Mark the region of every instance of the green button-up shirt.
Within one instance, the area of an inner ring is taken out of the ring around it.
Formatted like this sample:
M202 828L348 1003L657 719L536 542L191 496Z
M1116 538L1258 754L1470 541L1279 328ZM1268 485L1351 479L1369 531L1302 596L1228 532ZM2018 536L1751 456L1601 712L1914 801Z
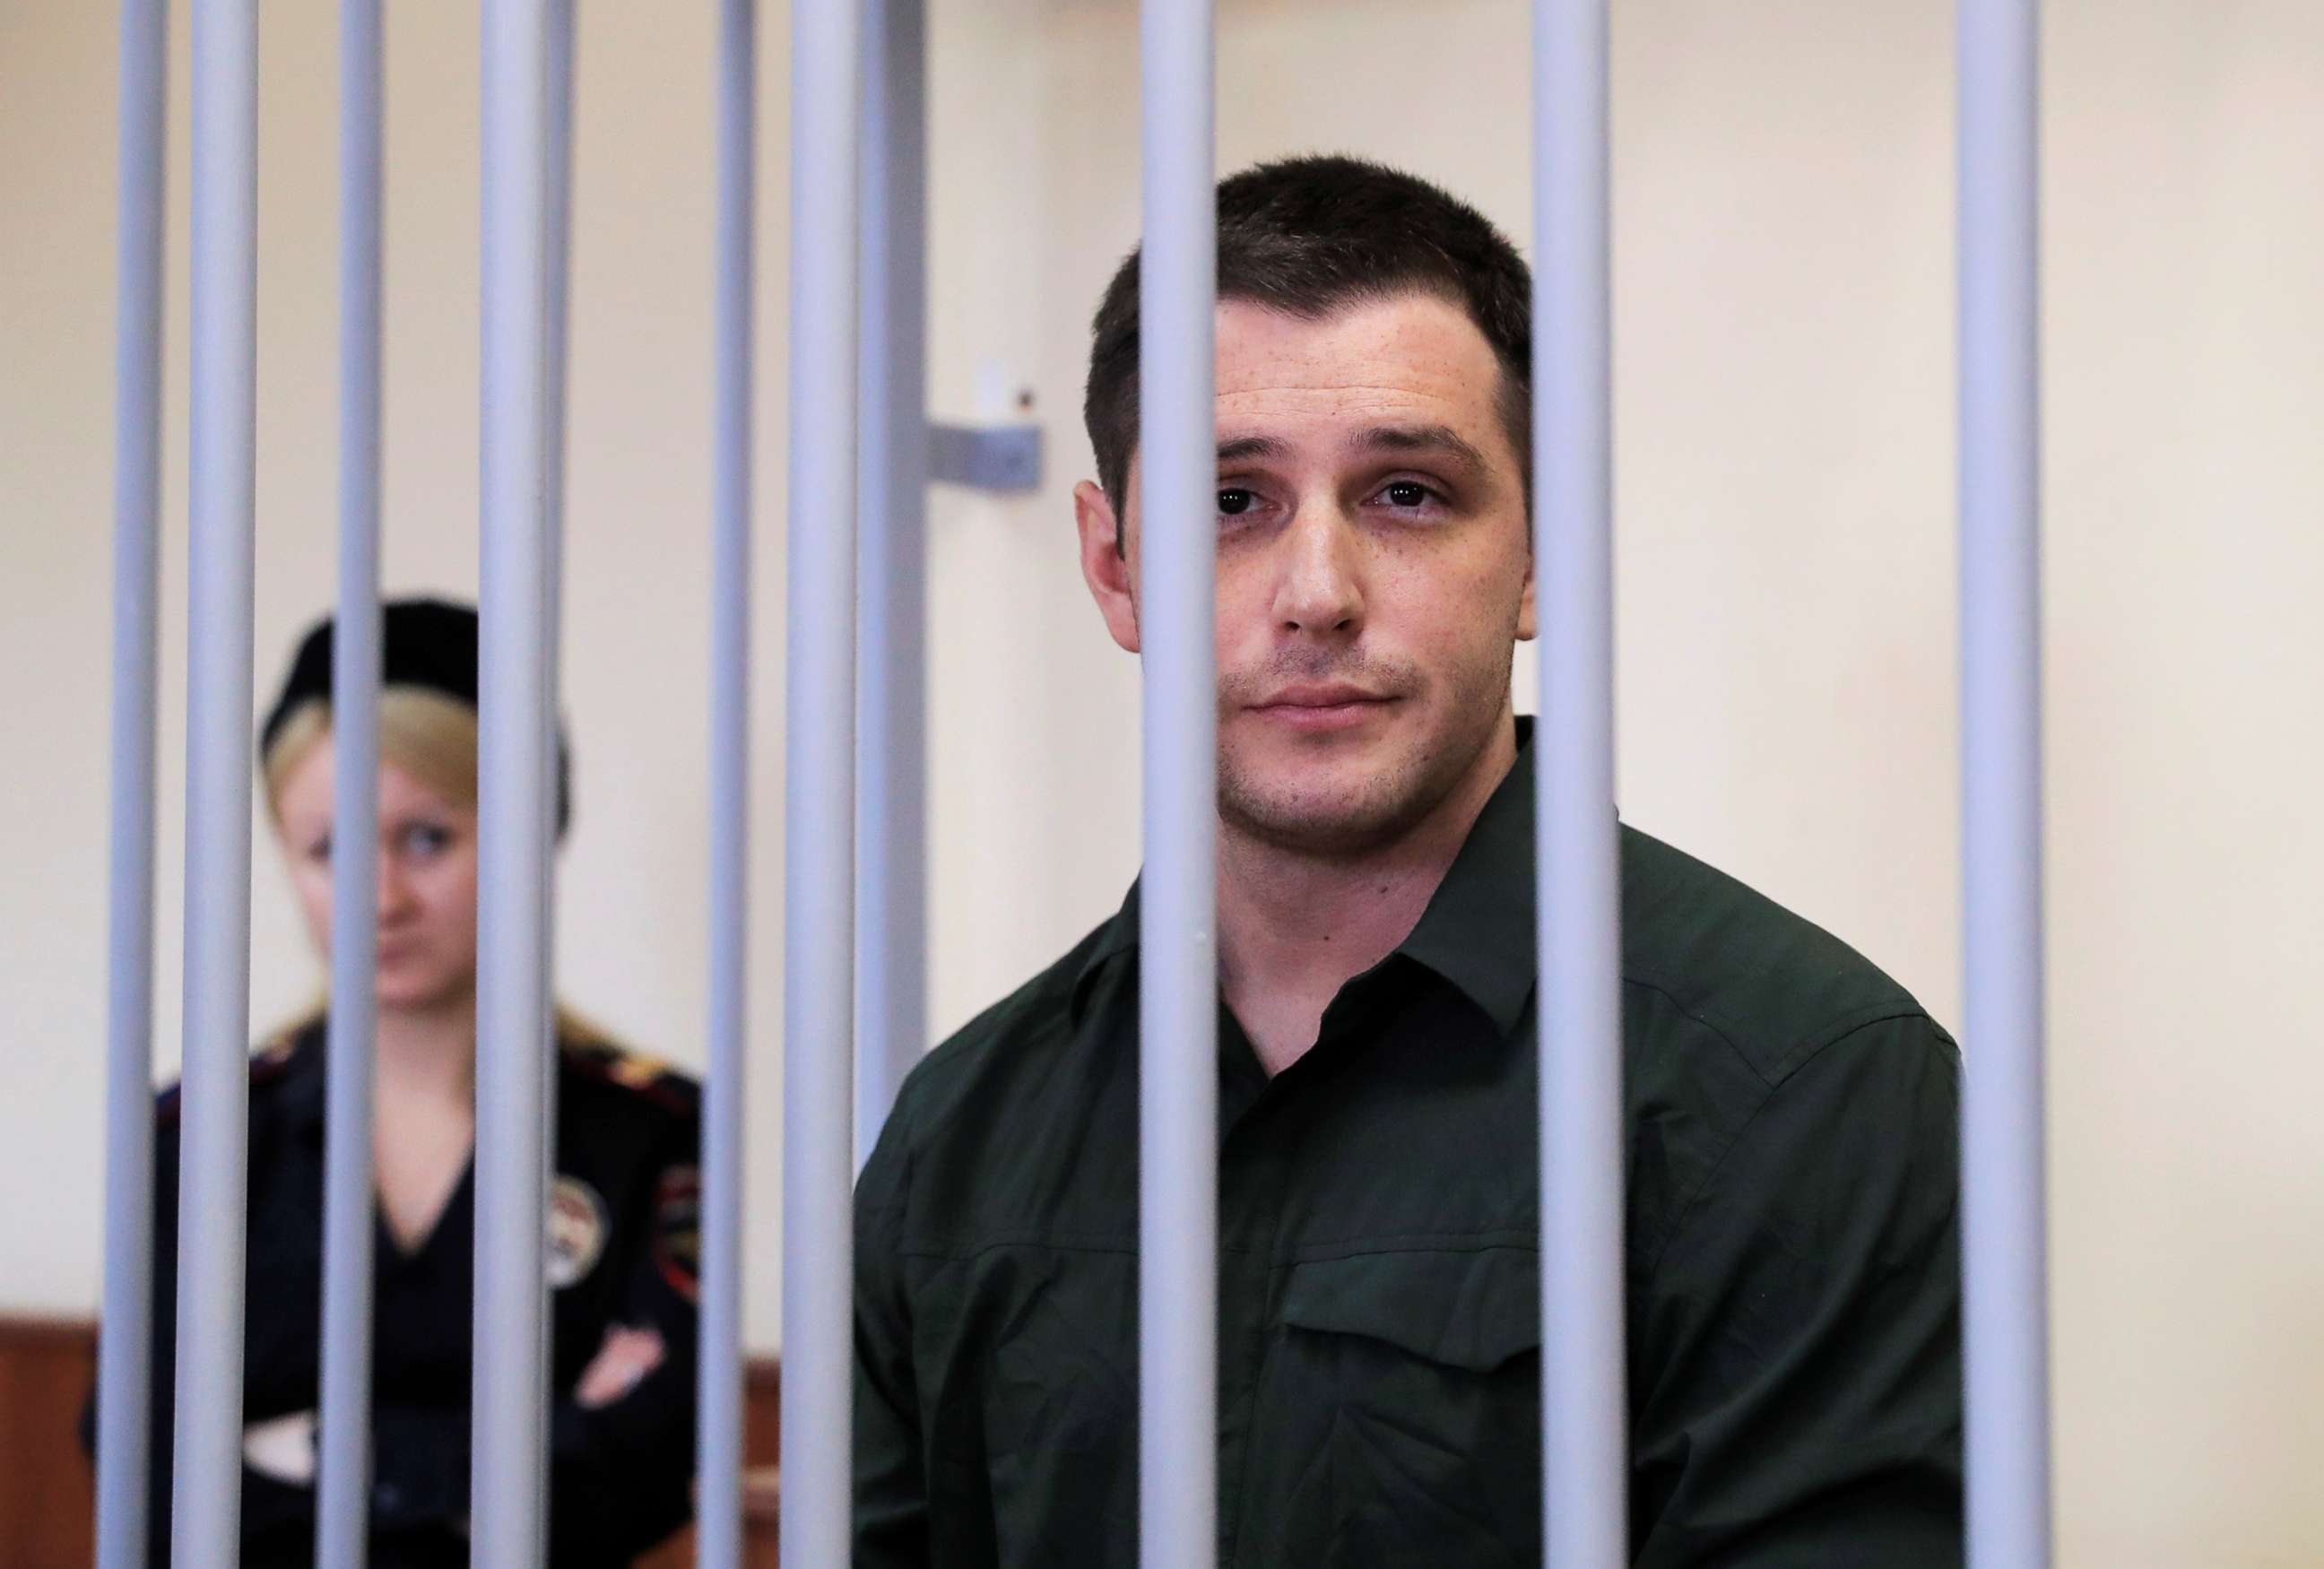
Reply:
M1840 941L1709 867L1627 827L1621 833L1631 1533L1637 1564L1919 1568L1960 1562L1960 1385L1956 1204L1958 1049L1909 994ZM1531 754L1523 749L1413 932L1329 1004L1314 1048L1270 1080L1229 1010L1220 1012L1218 1549L1220 1565L1479 1568L1540 1562L1539 1345L1537 1144ZM908 1080L857 1192L855 1564L1103 1568L1137 1563L1138 913L1135 889L1120 910L1052 967L934 1051Z

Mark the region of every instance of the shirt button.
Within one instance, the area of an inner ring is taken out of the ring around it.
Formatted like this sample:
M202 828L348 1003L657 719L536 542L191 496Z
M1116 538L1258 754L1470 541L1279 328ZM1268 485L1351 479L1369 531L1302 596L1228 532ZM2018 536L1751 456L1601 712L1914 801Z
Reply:
M402 1500L401 1489L393 1483L383 1481L375 1484L373 1496L375 1508L382 1513L392 1514L400 1509Z

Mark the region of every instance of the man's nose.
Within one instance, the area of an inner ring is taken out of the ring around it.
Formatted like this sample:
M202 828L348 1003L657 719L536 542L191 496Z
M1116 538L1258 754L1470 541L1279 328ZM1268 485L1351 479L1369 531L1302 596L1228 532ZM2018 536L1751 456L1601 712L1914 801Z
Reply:
M1351 635L1361 625L1362 601L1353 534L1335 501L1319 501L1304 504L1277 543L1280 553L1275 609L1282 631L1316 636Z

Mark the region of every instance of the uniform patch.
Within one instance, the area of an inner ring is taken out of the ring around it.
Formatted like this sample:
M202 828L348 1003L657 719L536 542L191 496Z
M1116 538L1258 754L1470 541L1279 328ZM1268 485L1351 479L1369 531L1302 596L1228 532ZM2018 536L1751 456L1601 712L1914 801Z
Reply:
M605 1066L606 1077L624 1087L641 1090L650 1087L675 1070L667 1062L642 1053L621 1050L612 1057Z
M548 1221L547 1279L552 1289L563 1289L585 1278L604 1253L609 1225L609 1214L604 1199L590 1186L569 1175L558 1174L549 1197Z
M698 1168L686 1166L671 1168L664 1173L658 1186L654 1254L662 1275L670 1288L689 1303L697 1300L700 1241L700 1182Z

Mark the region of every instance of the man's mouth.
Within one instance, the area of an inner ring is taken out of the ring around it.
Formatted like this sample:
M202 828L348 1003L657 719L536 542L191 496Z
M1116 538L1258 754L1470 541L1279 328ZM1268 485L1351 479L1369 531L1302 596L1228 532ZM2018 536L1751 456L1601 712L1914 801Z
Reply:
M1344 683L1313 683L1283 688L1250 707L1260 717L1302 732L1321 732L1345 728L1367 722L1397 700L1394 696Z

